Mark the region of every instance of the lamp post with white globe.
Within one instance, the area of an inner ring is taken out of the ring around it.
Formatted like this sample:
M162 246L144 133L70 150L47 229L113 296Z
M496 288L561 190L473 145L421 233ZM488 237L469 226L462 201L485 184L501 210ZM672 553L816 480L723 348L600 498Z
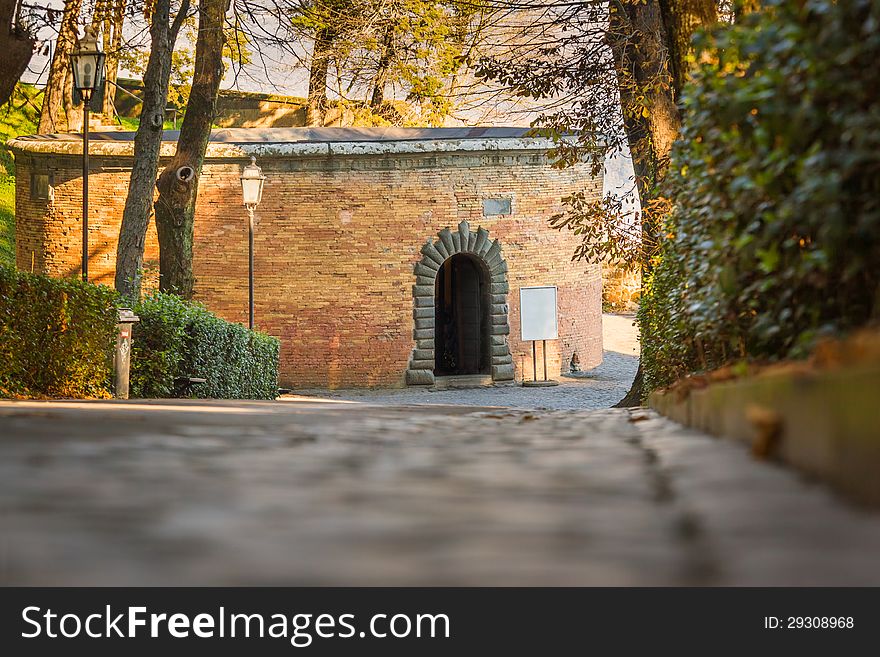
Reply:
M256 165L256 158L252 156L250 164L244 167L240 178L242 187L243 205L247 208L249 216L249 328L254 329L254 211L261 201L265 178L260 167Z

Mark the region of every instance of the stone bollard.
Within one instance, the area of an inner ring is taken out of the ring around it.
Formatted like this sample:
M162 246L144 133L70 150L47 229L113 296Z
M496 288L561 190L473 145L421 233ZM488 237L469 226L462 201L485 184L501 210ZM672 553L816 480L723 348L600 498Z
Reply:
M118 330L114 360L114 396L118 399L129 399L129 382L130 360L133 324L140 320L129 308L118 308Z

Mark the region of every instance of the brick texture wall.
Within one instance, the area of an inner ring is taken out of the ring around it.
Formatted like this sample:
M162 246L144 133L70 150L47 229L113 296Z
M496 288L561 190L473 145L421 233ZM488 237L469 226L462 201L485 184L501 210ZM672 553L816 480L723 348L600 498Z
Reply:
M80 159L39 154L29 155L17 153L16 160L16 263L19 269L61 277L81 276L82 234L82 172ZM114 286L116 247L130 172L128 161L92 157L89 179L89 277L92 282ZM158 243L155 224L151 221L147 231L143 266L146 286L156 288L158 280ZM31 199L30 179L33 173L49 174L52 188L51 199Z
M551 377L566 371L571 354L576 351L584 368L601 362L601 276L599 266L570 261L578 237L548 228L547 220L561 208L559 198L584 187L601 195L602 182L583 169L552 170L540 152L403 155L320 158L264 157L259 162L267 177L263 200L256 213L255 246L255 308L257 328L282 339L280 384L293 387L401 386L412 350L414 264L421 259L420 247L444 228L455 229L462 219L488 230L491 239L498 239L509 268L510 347L518 379L532 377L530 343L519 342L519 287L534 285L558 285L559 340L548 343L548 367ZM17 154L17 261L19 268L61 276L79 275L81 180L78 158L32 153ZM247 322L247 213L241 205L239 175L245 159L210 159L203 170L197 211L194 259L197 298L222 317L235 322ZM116 242L129 175L125 158L93 157L90 178L90 271L92 280L112 285ZM30 173L51 171L55 198L49 202L30 199ZM151 224L146 243L147 280L155 282L158 258L155 227ZM483 217L483 198L511 197L511 215Z

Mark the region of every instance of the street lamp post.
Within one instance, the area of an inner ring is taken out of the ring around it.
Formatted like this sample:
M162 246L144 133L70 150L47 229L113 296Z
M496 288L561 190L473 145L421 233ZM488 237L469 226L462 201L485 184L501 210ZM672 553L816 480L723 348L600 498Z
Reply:
M98 47L96 35L92 28L87 26L84 37L79 42L76 49L71 54L71 63L74 89L79 93L83 103L83 143L82 166L83 179L82 200L82 262L81 267L83 280L88 282L88 185L89 163L89 107L92 95L102 77L105 55Z
M256 207L261 201L265 178L260 167L256 165L256 158L252 156L250 164L244 167L240 178L242 187L243 205L247 208L249 216L249 328L254 329L254 212Z

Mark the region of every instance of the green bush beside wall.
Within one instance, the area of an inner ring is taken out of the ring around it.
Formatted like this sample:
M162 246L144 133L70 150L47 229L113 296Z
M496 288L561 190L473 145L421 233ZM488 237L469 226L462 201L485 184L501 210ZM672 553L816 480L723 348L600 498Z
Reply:
M185 301L173 295L157 293L146 298L133 308L141 321L135 325L132 352L131 387L132 397L151 397L192 396L202 398L254 399L274 399L277 395L277 378L280 343L277 339L218 318L199 304ZM184 390L175 381L185 377L203 378L207 381Z
M9 267L0 266L0 396L107 397L110 393L113 353L115 348L118 294L108 287L86 283L76 279L59 279L19 272Z
M685 122L673 152L666 192L675 205L664 232L667 236L646 287L639 311L646 389L663 386L686 374L740 360L768 360L804 357L820 336L841 334L880 318L880 66L880 3L876 0L812 0L806 3L766 0L761 11L703 37L699 69L683 97Z

